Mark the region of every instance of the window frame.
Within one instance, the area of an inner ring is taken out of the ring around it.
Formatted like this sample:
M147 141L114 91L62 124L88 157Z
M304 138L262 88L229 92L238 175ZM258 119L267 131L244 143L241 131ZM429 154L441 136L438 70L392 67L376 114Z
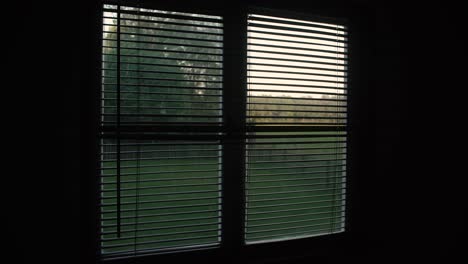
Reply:
M244 209L244 186L245 172L243 164L246 159L240 158L237 166L230 162L222 162L223 172L227 172L223 178L223 193L226 192L231 199L223 199L223 208L234 208L230 214L222 213L223 237L220 247L216 249L207 249L132 257L134 263L147 263L155 261L189 261L197 260L218 262L228 258L249 263L275 261L279 259L291 260L308 256L322 255L343 250L352 235L353 227L351 214L353 186L353 165L352 161L354 140L352 136L353 112L352 78L355 53L352 47L354 42L353 27L347 17L333 9L323 12L325 17L287 10L243 4L210 6L206 4L187 6L177 5L178 1L167 3L158 3L146 0L136 1L124 1L109 0L105 1L97 1L93 27L95 27L92 38L100 40L102 27L102 8L104 3L130 5L140 3L140 5L149 8L223 16L224 24L224 43L231 43L223 46L224 61L223 70L223 115L226 122L227 142L223 142L223 146L238 146L223 153L223 159L232 160L232 156L245 156L245 144L231 144L240 143L243 139L239 136L245 133L245 123L247 86L246 82L247 14L251 13L287 17L324 22L337 22L346 23L348 27L348 48L349 52L348 79L347 110L348 119L347 130L347 141L348 150L346 156L347 163L346 222L346 231L341 233L291 240L251 244L246 246L243 240ZM93 75L91 79L94 89L89 89L86 94L93 106L83 117L87 117L85 134L91 143L84 150L87 163L85 171L94 172L84 182L84 194L89 196L83 198L85 208L83 224L86 228L84 257L97 263L103 262L99 257L99 207L97 202L99 195L99 135L100 117L101 71L89 71ZM95 57L93 61L94 69L100 69L102 41L94 41L91 48ZM112 260L106 260L105 263L127 263L127 258ZM330 19L326 17L334 17L337 19Z

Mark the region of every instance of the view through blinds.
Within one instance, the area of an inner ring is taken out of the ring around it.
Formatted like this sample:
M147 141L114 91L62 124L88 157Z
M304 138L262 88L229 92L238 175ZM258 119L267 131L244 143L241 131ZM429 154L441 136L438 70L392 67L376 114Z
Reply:
M223 26L221 17L146 9L137 7L104 5L103 20L101 131L100 190L100 249L103 259L219 246L221 233L221 164L222 146L219 139L219 129L222 125L222 76Z
M248 16L247 73L247 117L248 137L246 149L246 242L251 243L298 238L335 233L344 231L344 222L346 170L347 79L346 75L347 67L346 28L340 25L252 14Z
M99 177L100 181L100 223L99 244L101 258L107 259L219 247L226 227L221 224L222 210L240 209L234 212L245 217L244 241L248 244L291 239L343 232L345 227L347 112L347 29L342 25L250 14L247 23L247 100L239 104L224 104L228 93L223 93L223 73L224 27L222 17L115 5L103 5L100 159ZM246 124L246 133L223 123L226 110L241 114L239 124ZM245 195L241 200L229 196L242 196L241 186L228 186L226 179L242 179L245 173ZM237 207L225 201L240 201L245 199L246 203ZM228 162L240 170L223 171ZM243 87L237 87L239 98Z

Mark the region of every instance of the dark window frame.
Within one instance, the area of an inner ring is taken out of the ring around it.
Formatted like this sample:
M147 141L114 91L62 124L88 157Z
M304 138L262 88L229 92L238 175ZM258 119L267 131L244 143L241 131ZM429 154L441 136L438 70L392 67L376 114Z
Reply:
M243 194L242 190L244 177L224 177L233 181L223 181L227 187L224 192L229 192L232 199L223 199L223 207L227 203L226 208L236 208L230 211L232 215L223 214L223 230L224 242L219 249L211 249L136 257L131 260L135 263L148 263L156 260L161 261L222 261L227 258L235 261L252 262L278 261L280 259L289 260L310 255L325 255L330 252L339 253L349 242L353 229L351 212L353 187L353 164L351 160L355 143L352 136L353 114L353 95L351 91L348 96L348 138L350 149L347 153L347 181L348 189L346 197L346 229L344 233L285 241L244 246L243 239L243 232L239 232L239 228L243 228L244 217ZM245 82L246 68L246 25L248 12L253 12L302 19L309 19L324 22L337 22L337 20L330 21L324 17L337 17L341 21L346 21L350 29L348 47L351 58L348 65L348 87L352 92L355 81L350 77L356 75L353 71L354 59L356 53L353 49L355 40L353 26L344 14L329 12L323 17L287 10L265 7L253 7L245 5L221 5L215 6L202 5L181 6L176 3L155 3L154 1L142 0L140 1L125 1L121 4L138 4L148 8L217 15L223 16L225 27L225 43L232 43L224 46L224 86L223 99L236 99L232 102L224 101L225 107L224 115L228 134L226 140L234 140L234 144L225 144L240 147L226 152L235 155L244 155L243 144L236 144L243 140L238 136L245 132L243 123L238 121L245 120L245 105L239 107L238 102L245 102L246 90ZM83 129L86 138L90 139L84 150L84 160L87 161L84 171L92 172L95 177L85 178L83 194L88 195L82 199L85 210L83 216L83 226L85 230L83 242L84 259L100 262L99 257L98 219L99 211L97 203L99 192L98 172L99 164L99 142L96 136L99 130L99 115L101 80L100 71L87 70L94 75L89 79L95 88L85 92L87 103L93 106L82 116L87 120ZM120 1L110 1L98 2L95 6L95 30L92 35L93 43L91 49L95 57L91 64L99 68L101 48L100 35L102 20L102 3L114 4ZM236 167L229 163L231 168L222 167L224 171L229 171L231 175L235 175L236 168L240 176L245 176L242 165L243 159L239 159L239 163ZM106 263L126 263L128 259L108 261ZM243 115L244 118L236 118ZM223 158L229 159L229 155Z

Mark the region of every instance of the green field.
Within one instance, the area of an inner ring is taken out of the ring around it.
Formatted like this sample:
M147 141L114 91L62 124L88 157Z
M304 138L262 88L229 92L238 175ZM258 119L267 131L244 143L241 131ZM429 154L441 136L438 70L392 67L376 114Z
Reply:
M158 248L162 250L167 248L219 243L221 233L221 160L222 150L218 142L146 141L137 145L131 141L121 143L121 237L117 237L117 227L115 142L109 141L103 143L102 182L102 243L103 253L110 253ZM248 156L246 186L247 191L246 228L246 239L247 243L340 231L343 205L342 179L344 167L344 137L331 137L311 138L310 137L289 139L282 138L250 140L247 149Z

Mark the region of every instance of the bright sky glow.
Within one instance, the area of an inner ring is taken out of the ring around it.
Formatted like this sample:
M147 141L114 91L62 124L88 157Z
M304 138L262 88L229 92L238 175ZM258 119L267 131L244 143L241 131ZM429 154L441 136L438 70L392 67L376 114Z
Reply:
M250 96L260 95L317 98L321 97L320 92L346 95L346 71L347 67L346 54L346 30L345 26L326 23L320 23L301 20L258 15L249 15L249 23L248 32L247 54L248 58L248 88ZM104 12L104 24L104 31L108 31L118 15L114 12ZM220 19L222 17L171 12L175 14L187 16L187 19L191 17L199 17ZM199 22L184 19L171 19L172 22L185 23L192 28ZM162 18L147 16L137 16L141 18L151 20L155 23ZM154 13L169 13L166 11L140 9L141 12ZM293 29L300 29L313 32L300 32ZM136 8L123 8L123 10L139 10ZM107 7L115 10L116 6L107 5ZM272 21L261 21L262 17Z
M299 98L303 97L314 98L321 98L323 93L346 95L346 78L345 71L347 67L346 54L346 34L344 26L325 23L318 23L300 20L257 15L249 15L247 54L248 58L248 88L250 96L257 96L261 95ZM277 22L261 21L262 17ZM309 32L301 32L293 29L302 29ZM300 25L288 23L300 23ZM253 24L259 26L249 26ZM273 26L278 28L268 28Z

